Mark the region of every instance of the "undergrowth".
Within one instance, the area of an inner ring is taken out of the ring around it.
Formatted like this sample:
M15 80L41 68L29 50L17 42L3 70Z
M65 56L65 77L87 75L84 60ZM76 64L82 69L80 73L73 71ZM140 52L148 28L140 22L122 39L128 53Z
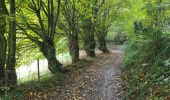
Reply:
M43 91L48 89L48 88L52 87L57 84L61 84L60 83L64 78L64 77L63 73L58 73L54 74L48 75L48 77L42 77L40 81L36 80L33 80L28 82L24 82L18 85L18 87L14 90L8 90L4 91L7 93L3 95L1 95L0 100L24 100L25 97L30 95L34 95L32 93L39 91Z
M68 77L69 77L69 75L75 71L88 66L92 63L92 59L88 58L87 59L87 60L84 59L74 64L68 65L69 66L64 66L64 69L68 70L67 71L63 73L59 73L48 75L46 76L48 77L43 77L39 80L41 81L36 80L32 80L28 82L23 82L20 84L18 86L15 90L9 91L11 90L4 90L4 94L6 91L6 94L2 95L0 95L0 100L32 100L31 98L38 95L36 93L45 91L50 89L54 89L55 87L55 86L59 85L57 86L62 86L62 82L64 82L65 78Z
M169 16L168 18L169 9L164 5L168 4L167 0L154 0L153 2L147 1L145 1L145 5L142 9L141 11L143 11L145 15L145 18L139 21L134 22L134 34L131 36L129 36L129 46L128 47L125 54L124 71L123 77L125 88L125 99L128 100L170 100L170 43L169 39L170 35L170 29L167 27L169 26L168 21Z
M165 40L166 39L162 39L159 41L156 42L162 43L161 44L158 50L157 47L156 47L153 40L147 41L149 40L146 40L142 42L135 43L131 43L128 47L125 54L124 71L123 77L125 88L125 94L126 92L125 99L128 100L170 100L170 43Z

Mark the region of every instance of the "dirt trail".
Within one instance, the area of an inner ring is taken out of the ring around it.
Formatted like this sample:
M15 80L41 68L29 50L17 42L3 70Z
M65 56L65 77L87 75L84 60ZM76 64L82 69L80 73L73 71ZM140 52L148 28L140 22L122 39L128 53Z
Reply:
M121 93L121 80L120 76L121 72L121 68L123 60L123 50L121 49L110 49L111 53L109 54L101 54L96 57L91 65L81 69L77 71L72 74L68 75L68 76L62 84L62 86L54 86L56 87L48 91L48 96L46 96L45 95L44 100L122 100Z

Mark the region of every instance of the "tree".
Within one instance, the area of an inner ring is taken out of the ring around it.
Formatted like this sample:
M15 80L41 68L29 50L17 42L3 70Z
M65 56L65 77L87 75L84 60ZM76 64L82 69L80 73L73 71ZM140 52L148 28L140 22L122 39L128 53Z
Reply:
M123 0L114 1L116 0L103 0L103 2L100 2L96 4L97 10L98 11L97 14L96 21L97 19L96 24L95 31L99 44L99 49L105 53L107 53L110 51L107 49L106 42L106 37L108 33L109 29L113 24L113 22L115 22L118 17L118 16L122 9L125 9L123 8L124 6L124 2L127 2Z
M16 86L17 82L17 77L15 69L16 63L16 55L15 57L16 53L16 16L15 18L16 14L15 16L16 13L15 0L10 0L10 7L9 18L10 16L9 22L9 26L8 41L8 52L7 57L6 66L8 77L7 81L8 85L9 86L14 87L12 86Z
M110 24L111 22L108 23L108 21L111 21L109 20L111 16L110 15L110 8L111 8L108 4L108 0L107 2L104 0L100 3L97 3L96 1L95 6L95 17L96 15L95 20L95 24L96 22L95 28L95 32L99 42L99 49L105 53L108 53L109 51L106 46L106 41L105 39L107 35L108 29L109 28L111 24Z
M80 15L80 19L82 24L80 25L81 27L81 36L83 40L84 44L84 48L86 52L87 56L91 57L95 57L95 53L94 48L95 50L96 42L94 36L94 34L95 30L94 32L95 27L94 29L93 16L93 9L94 5L93 1L87 0L88 1L83 1L79 2L79 6L78 10Z
M66 34L67 33L69 41L69 52L72 58L72 63L77 63L75 62L79 61L79 51L78 36L78 27L77 25L78 21L78 17L76 9L76 4L75 6L76 0L71 0L73 1L67 0L65 0L64 3L64 5L62 7L62 13L64 17L67 24L67 26L68 28L63 27L60 24L59 27L62 27L63 30L65 30Z
M5 0L0 0L0 85L3 83L5 75L4 76L4 71L6 59L6 55L7 45L7 41L5 37L6 27L6 21L7 9L5 4Z
M28 22L27 19L25 19L23 18L27 27L25 27L21 25L19 27L30 40L36 44L40 49L40 50L47 60L48 62L48 66L49 70L53 73L55 73L59 71L62 71L61 65L62 65L56 58L56 52L54 40L54 37L56 33L56 26L58 21L59 13L60 15L60 10L61 0L59 0L56 2L55 2L52 0L47 0L47 2L43 2L42 0L32 0L32 2L28 5L29 7L28 9L33 13L35 14L38 20L38 22L33 21ZM36 35L31 35L30 32L34 33ZM55 5L57 6L54 6ZM31 32L30 31L31 29Z

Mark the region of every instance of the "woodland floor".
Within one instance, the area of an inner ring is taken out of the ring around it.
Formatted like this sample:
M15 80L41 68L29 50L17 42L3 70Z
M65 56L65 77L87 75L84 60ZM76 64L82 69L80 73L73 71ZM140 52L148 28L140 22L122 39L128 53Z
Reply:
M42 91L37 92L33 94L31 93L32 96L26 96L25 100L121 100L123 92L122 93L121 76L121 67L123 62L123 58L124 52L123 54L123 49L119 48L109 49L111 53L107 54L101 54L100 52L96 51L98 54L94 60L89 64L86 64L85 67L80 68L76 70L68 72L63 81L58 85L54 85L51 87Z

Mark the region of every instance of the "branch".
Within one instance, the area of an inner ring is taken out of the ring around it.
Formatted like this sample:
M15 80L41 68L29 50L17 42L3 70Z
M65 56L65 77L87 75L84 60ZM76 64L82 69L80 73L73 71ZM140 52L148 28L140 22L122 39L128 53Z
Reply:
M66 25L59 23L56 25L68 35L68 31L66 30L69 30L65 27Z
M57 24L60 12L61 0L58 0L58 6L56 15L54 21L54 26L58 25Z
M43 1L42 2L42 9L46 16L47 18L48 16L47 7Z
M19 29L23 31L23 34L27 36L30 40L38 45L41 45L42 43L42 42L38 40L38 38L28 34L26 30L26 28L25 30L22 26L18 25L17 25Z
M9 13L5 4L5 0L0 0L0 5L5 15L9 15Z
M27 6L33 11L31 12L34 12L38 18L39 23L41 27L41 30L45 32L45 28L42 20L40 12L42 5L42 0L40 0L40 3L39 0L37 0L38 2L38 7L36 4L34 1L35 0L32 0L32 3Z
M25 23L27 24L27 28L29 28L31 30L43 39L44 37L41 33L39 26L35 24L31 24Z

